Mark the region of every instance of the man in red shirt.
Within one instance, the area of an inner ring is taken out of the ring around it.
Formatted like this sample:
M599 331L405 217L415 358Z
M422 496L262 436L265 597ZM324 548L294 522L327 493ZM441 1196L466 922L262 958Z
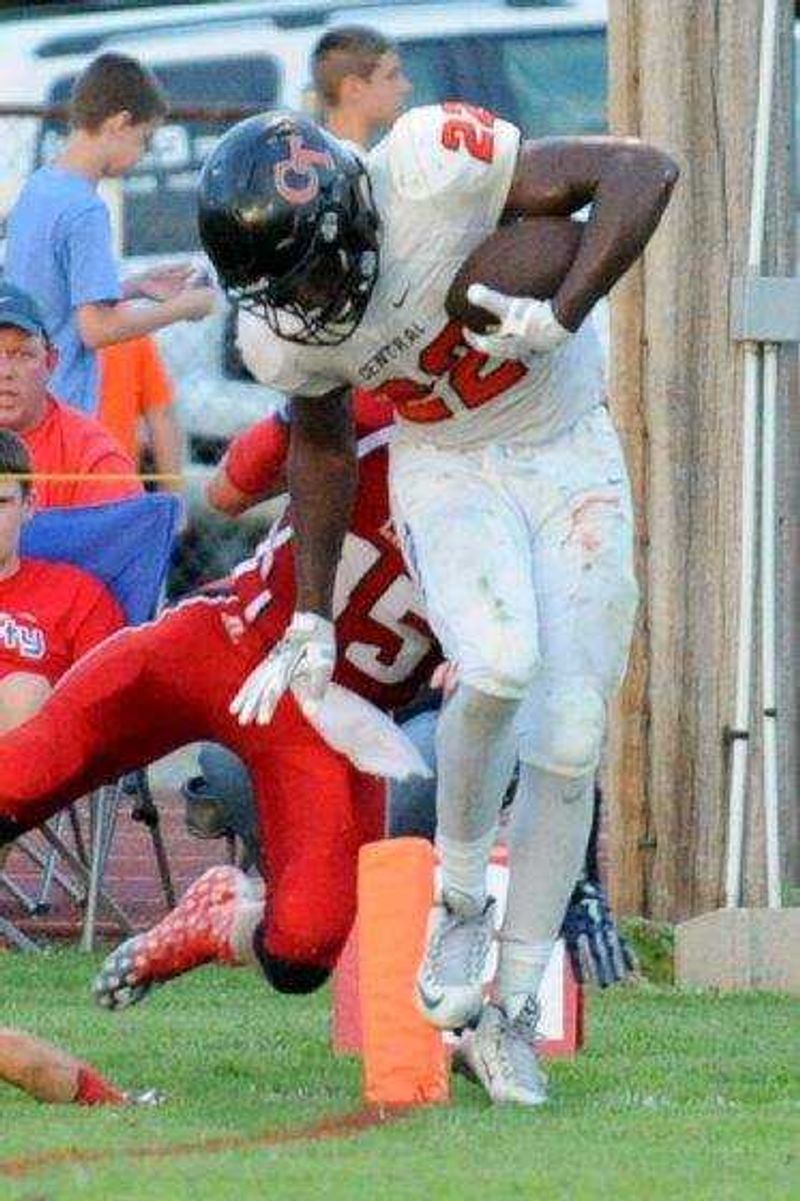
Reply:
M284 697L269 726L242 725L230 711L230 700L266 651L281 639L294 606L295 584L291 528L283 524L233 573L228 594L185 601L155 622L117 634L69 673L33 720L0 739L0 844L42 821L64 805L103 782L188 743L206 737L227 746L245 762L253 781L260 827L266 894L236 867L216 867L195 883L155 935L139 935L114 952L97 988L100 1002L113 1007L139 997L153 982L169 978L210 959L236 963L260 961L269 980L281 991L304 992L320 986L335 962L355 916L357 849L383 833L383 786L381 780L357 770L345 756L332 748L302 715L293 696ZM439 654L423 617L421 600L407 574L389 524L386 472L388 429L376 428L374 419L361 425L359 493L338 587L338 682L386 711L409 701L428 678ZM268 443L276 448L272 465L261 459L265 491L283 470L282 428L273 426ZM387 424L383 406L377 425Z
M143 491L132 460L98 421L57 400L48 392L48 381L57 361L57 352L50 342L41 313L29 294L0 278L0 428L18 433L28 448L36 477L37 502L40 508L97 504L139 494Z
M84 654L125 623L119 604L103 584L93 576L69 564L20 557L19 548L23 525L34 509L30 479L30 460L23 441L8 431L0 430L0 732L23 723L39 709L57 680Z

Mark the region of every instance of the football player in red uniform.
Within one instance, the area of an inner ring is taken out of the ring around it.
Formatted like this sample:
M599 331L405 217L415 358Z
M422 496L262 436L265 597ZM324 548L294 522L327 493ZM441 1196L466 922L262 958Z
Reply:
M97 988L100 1001L112 1007L140 996L150 985L212 958L233 963L260 960L268 979L281 991L310 991L327 977L347 936L355 911L357 851L363 842L380 837L383 830L383 786L381 780L358 771L344 755L332 749L302 715L294 697L285 697L268 727L240 723L230 711L231 698L268 648L279 642L295 603L294 562L289 524L281 524L253 556L233 572L229 595L188 599L146 626L122 631L98 647L62 679L41 711L30 722L0 739L0 843L8 841L99 784L189 742L209 738L226 745L244 761L253 779L262 836L266 894L235 867L215 867L192 886L178 907L155 932L130 939L111 958ZM424 619L421 601L405 569L389 523L386 477L387 410L369 411L367 399L362 404L359 487L349 542L337 586L338 682L387 711L406 702L428 678L439 653ZM273 418L274 473L283 473L285 445Z

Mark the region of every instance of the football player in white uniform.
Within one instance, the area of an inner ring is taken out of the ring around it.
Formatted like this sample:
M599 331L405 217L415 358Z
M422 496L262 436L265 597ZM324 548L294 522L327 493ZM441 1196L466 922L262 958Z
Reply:
M459 684L439 719L437 819L443 890L431 914L416 999L429 1021L444 1028L471 1027L463 1046L472 1069L494 1100L536 1105L547 1096L533 1045L538 987L584 854L607 704L623 673L636 602L629 489L622 455L605 405L600 347L587 315L641 252L658 223L678 175L674 162L661 151L633 140L604 138L522 141L518 129L480 108L453 103L406 112L363 163L311 121L283 111L249 119L229 131L209 157L199 187L200 236L222 282L241 307L240 344L256 377L292 396L289 477L296 535L297 611L268 668L250 677L264 718L287 687L308 707L323 693L334 659L331 599L335 567L350 515L355 475L348 397L351 387L378 388L396 404L391 480L394 521L446 656L458 665ZM477 337L448 319L443 302L459 265L504 220L529 215L570 214L590 204L590 213L575 260L550 303L485 293L476 298L499 319L492 332ZM483 1005L481 983L491 939L493 901L485 895L486 866L511 765L518 755L522 768L510 842L510 885L493 998Z

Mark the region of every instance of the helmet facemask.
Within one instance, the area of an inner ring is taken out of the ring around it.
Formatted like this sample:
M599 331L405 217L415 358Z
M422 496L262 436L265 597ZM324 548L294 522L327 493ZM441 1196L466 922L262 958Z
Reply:
M343 175L330 190L330 195L321 206L310 241L298 262L281 276L267 276L243 286L228 288L229 293L239 306L260 316L281 339L308 345L335 346L347 340L360 324L377 278L379 262L377 229L378 221L366 172L359 162L357 173Z

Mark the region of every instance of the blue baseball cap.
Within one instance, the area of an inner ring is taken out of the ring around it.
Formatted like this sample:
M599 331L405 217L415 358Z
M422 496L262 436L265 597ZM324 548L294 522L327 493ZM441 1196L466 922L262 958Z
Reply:
M0 326L14 326L32 334L41 336L49 340L47 329L39 307L30 294L12 283L4 277L0 277Z

